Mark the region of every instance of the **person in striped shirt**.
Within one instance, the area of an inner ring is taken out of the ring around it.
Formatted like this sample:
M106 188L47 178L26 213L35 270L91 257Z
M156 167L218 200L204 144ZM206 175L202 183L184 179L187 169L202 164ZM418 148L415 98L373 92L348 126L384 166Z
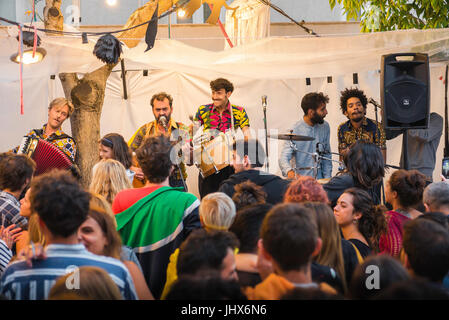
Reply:
M18 236L19 236L18 232L19 232L23 229L19 228L15 228L15 223L5 228L0 226L0 276L8 265L13 255L11 249L13 245L16 241Z
M24 229L28 228L28 220L20 215L20 204L19 200L21 195L28 186L35 171L36 165L34 161L24 154L18 155L10 153L2 155L0 163L0 211L1 227L7 227L10 225L14 224Z
M137 299L134 284L128 270L122 262L113 258L91 254L83 245L78 242L77 231L80 226L87 218L90 196L68 172L58 171L53 171L33 179L30 196L31 210L37 213L39 218L39 224L47 241L47 245L45 253L46 259L32 260L32 266L28 265L26 261L17 261L8 266L0 280L0 294L11 300L40 300L47 299L51 288L59 277L68 273L75 272L67 283L68 289L78 290L83 284L77 276L76 270L82 266L94 266L104 269L111 277L117 286L123 298L133 300Z

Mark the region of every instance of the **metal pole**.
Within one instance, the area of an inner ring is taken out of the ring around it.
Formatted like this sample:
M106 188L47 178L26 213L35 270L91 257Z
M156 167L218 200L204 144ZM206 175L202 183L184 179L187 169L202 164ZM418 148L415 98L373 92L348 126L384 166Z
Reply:
M124 98L126 101L128 97L127 94L126 77L125 65L124 63L124 59L121 59L121 70L122 80L124 96Z

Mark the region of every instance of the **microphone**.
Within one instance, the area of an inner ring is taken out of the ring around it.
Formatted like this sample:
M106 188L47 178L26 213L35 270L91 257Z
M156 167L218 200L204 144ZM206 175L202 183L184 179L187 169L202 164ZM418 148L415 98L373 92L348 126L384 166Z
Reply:
M166 117L163 115L161 116L160 116L158 121L166 130L168 129L167 126L168 122Z
M374 106L380 108L380 109L384 108L372 98L371 98L367 101L370 103L374 105Z
M267 97L268 96L264 95L260 98L262 98L262 104L263 108L266 108L267 106Z
M319 141L316 145L316 153L320 155L321 155L325 152L324 147L325 146L321 143Z

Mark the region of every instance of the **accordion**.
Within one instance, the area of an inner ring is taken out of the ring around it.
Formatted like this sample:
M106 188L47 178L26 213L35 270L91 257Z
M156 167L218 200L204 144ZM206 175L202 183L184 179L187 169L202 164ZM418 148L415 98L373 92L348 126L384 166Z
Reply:
M19 154L26 154L35 161L36 167L35 176L42 174L56 168L57 169L63 169L68 170L72 167L72 163L70 159L66 156L64 152L57 147L51 143L45 140L30 136L24 137L20 146L17 152Z

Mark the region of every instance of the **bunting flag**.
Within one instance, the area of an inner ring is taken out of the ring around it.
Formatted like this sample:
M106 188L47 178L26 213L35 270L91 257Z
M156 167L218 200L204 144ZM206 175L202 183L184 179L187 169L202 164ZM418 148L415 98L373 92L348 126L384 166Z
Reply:
M153 48L155 41L156 36L158 27L158 13L159 5L157 4L156 8L154 11L151 21L148 25L145 37L145 41L147 44L147 48L145 52Z
M136 26L150 20L154 13L159 11L155 9L158 7L158 0L149 0L146 4L134 11L128 19L124 27L126 29ZM136 47L144 36L148 27L146 24L130 30L124 31L118 34L117 38L127 45L127 47L130 48Z

